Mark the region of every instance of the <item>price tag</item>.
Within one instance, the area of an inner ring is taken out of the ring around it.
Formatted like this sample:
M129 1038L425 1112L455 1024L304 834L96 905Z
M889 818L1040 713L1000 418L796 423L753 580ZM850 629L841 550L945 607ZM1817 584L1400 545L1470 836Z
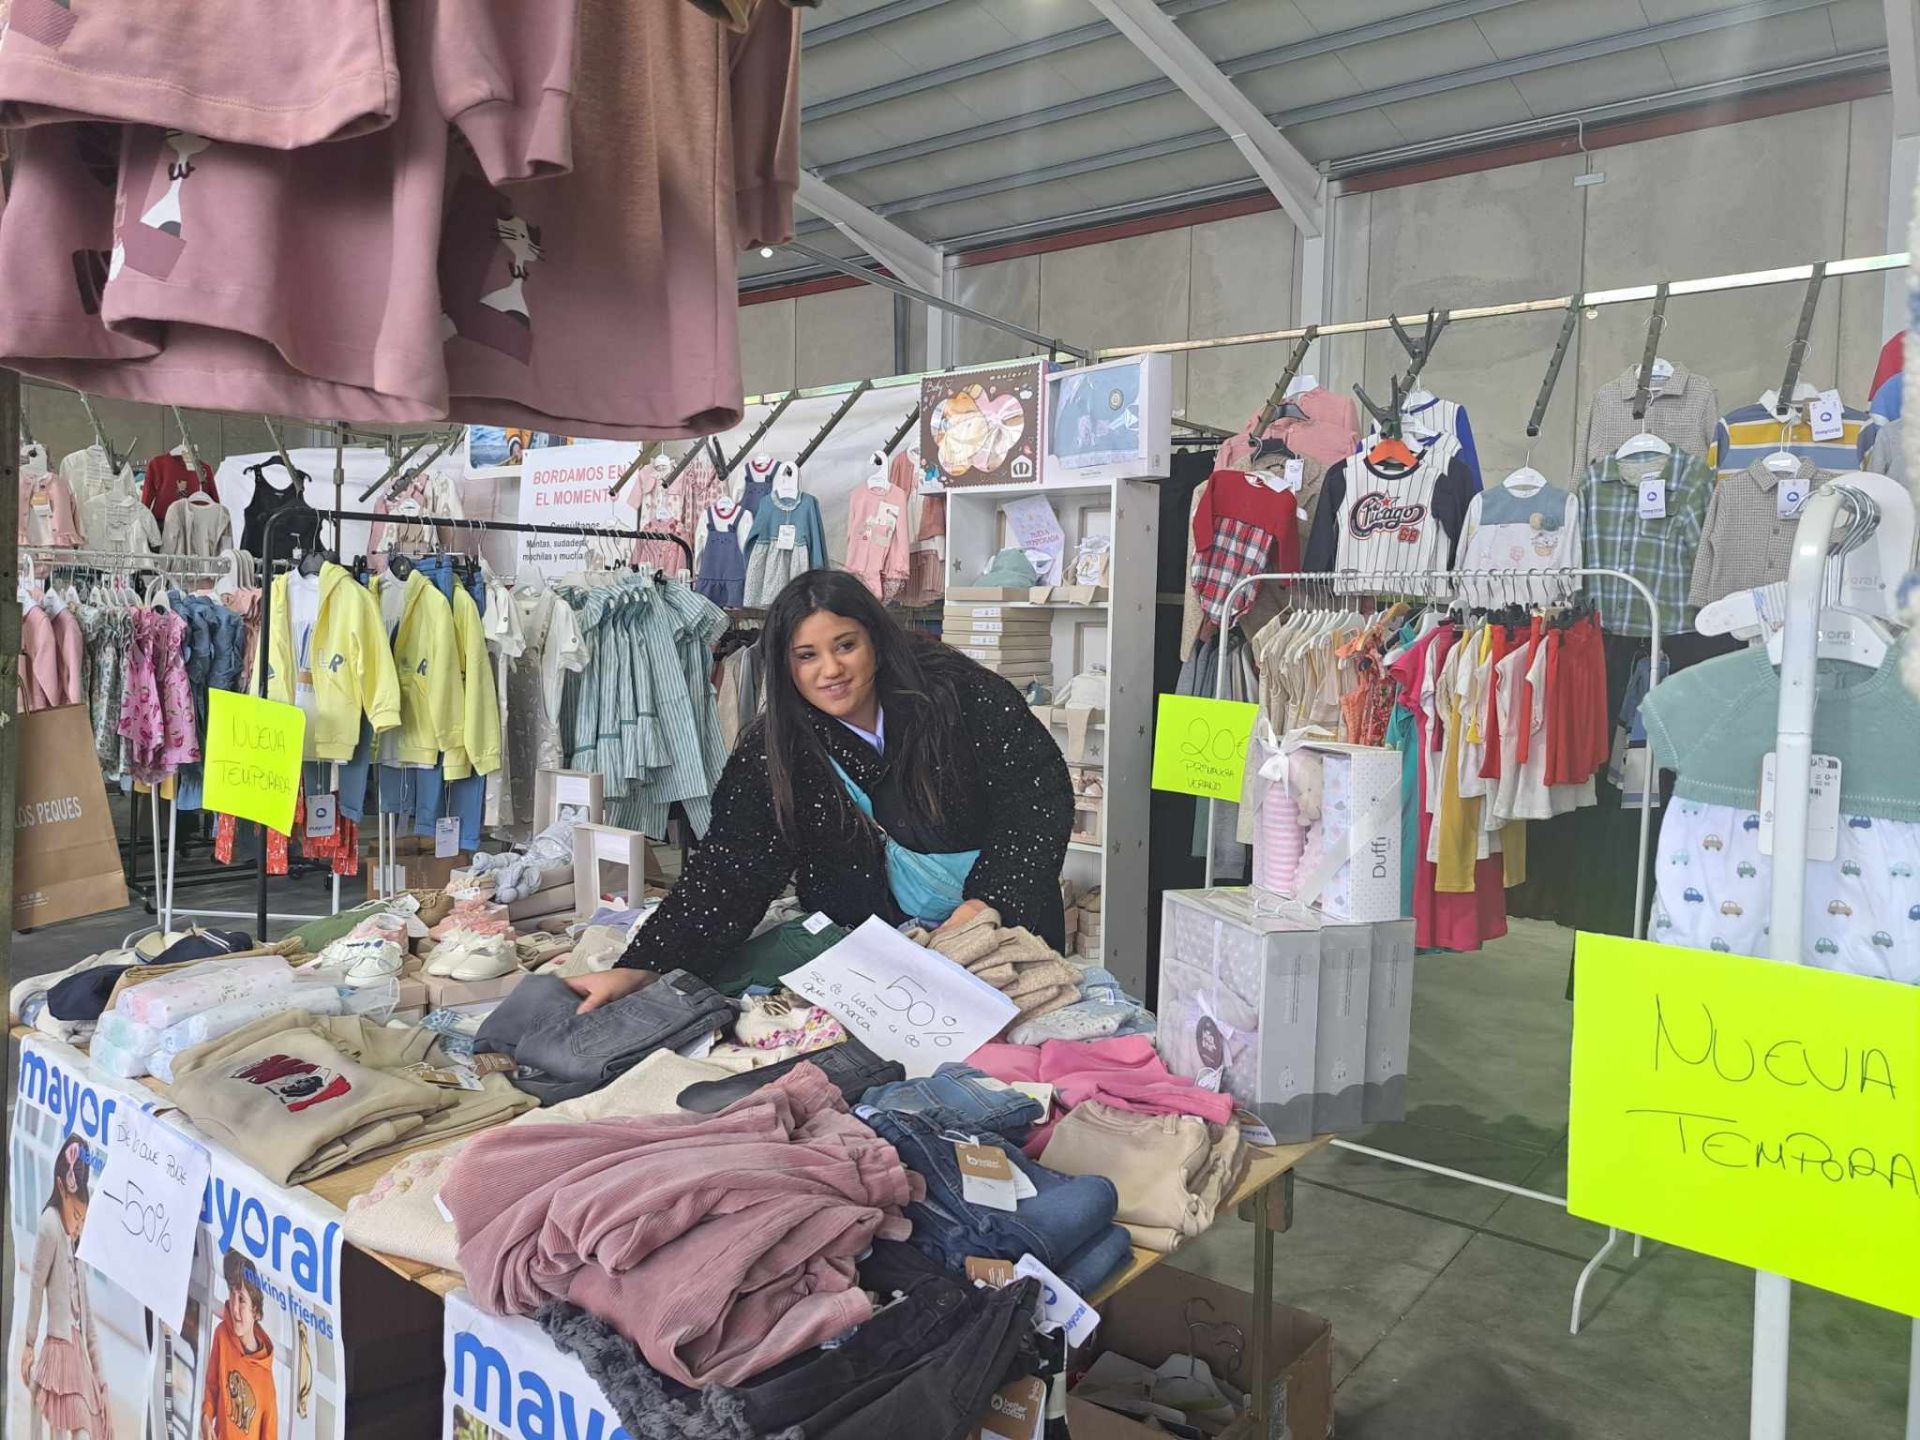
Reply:
M1837 389L1828 389L1821 392L1807 404L1807 417L1814 441L1830 441L1844 438L1845 429L1843 401Z
M671 491L663 490L656 494L654 502L654 515L657 520L668 521L679 519L680 507L678 499Z
M1018 1278L1013 1261L998 1258L967 1256L965 1260L965 1271L969 1280L995 1288L1001 1288Z
M1013 1082L1011 1088L1036 1100L1042 1107L1044 1114L1051 1114L1054 1086L1041 1082Z
M1797 475L1783 477L1776 486L1776 509L1778 518L1789 519L1797 517L1805 504L1811 479L1804 479Z
M1836 858L1842 769L1840 758L1816 753L1811 758L1807 836L1807 859L1830 862ZM1763 855L1774 855L1774 816L1776 800L1776 753L1770 751L1764 758L1761 782L1759 848Z
M1259 707L1249 703L1167 694L1159 695L1151 783L1153 789L1235 801L1240 798L1248 748Z
M129 1107L114 1110L104 1170L93 1184L91 1202L77 1252L80 1261L102 1272L173 1328L184 1325L195 1238L210 1171L208 1151L148 1112Z
M332 793L307 795L306 800L306 834L312 838L326 838L334 835L337 827L337 799Z
M1018 1277L1039 1279L1042 1286L1041 1310L1035 1325L1042 1330L1064 1330L1071 1345L1080 1346L1092 1335L1099 1322L1099 1315L1082 1298L1032 1255L1022 1255L1015 1268Z
M795 548L797 536L796 526L789 524L779 526L776 536L776 549L789 552Z
M1017 1192L1009 1170L1007 1179L991 1178L962 1167L962 1185L963 1197L967 1203L1009 1213L1017 1211Z
M1664 518L1667 514L1666 501L1666 475L1663 468L1641 479L1638 486L1638 513L1641 520Z
M831 1012L882 1058L901 1062L909 1078L930 1075L943 1061L963 1059L1005 1029L1018 1015L1018 1006L996 989L938 954L907 939L878 917L872 917L834 946L782 978L786 985L813 1003Z
M459 821L457 817L445 817L436 820L434 833L435 847L435 857L441 859L452 858L460 853Z
M1298 458L1289 458L1284 464L1281 475L1284 488L1294 492L1298 491L1304 482L1304 462Z

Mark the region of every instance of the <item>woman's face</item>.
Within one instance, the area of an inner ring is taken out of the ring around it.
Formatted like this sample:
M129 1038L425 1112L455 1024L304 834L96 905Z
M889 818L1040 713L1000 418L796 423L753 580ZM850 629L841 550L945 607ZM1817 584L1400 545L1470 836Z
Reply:
M872 713L878 662L870 635L860 622L820 609L806 618L794 631L789 654L790 676L803 699L819 710L837 718L853 718Z

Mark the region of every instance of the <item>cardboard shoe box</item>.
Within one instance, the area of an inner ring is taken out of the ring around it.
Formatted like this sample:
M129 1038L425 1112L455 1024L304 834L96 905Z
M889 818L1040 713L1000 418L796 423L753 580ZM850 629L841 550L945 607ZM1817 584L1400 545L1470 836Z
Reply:
M1099 1327L1085 1352L1074 1359L1077 1370L1107 1351L1154 1368L1174 1355L1197 1352L1223 1380L1244 1392L1251 1385L1252 1295L1162 1263L1141 1275L1103 1305ZM1333 1427L1332 1326L1324 1318L1276 1301L1269 1316L1267 1359L1270 1381L1266 1428L1258 1433L1266 1440L1329 1440ZM1088 1400L1081 1392L1092 1388L1084 1378L1067 1396L1067 1421L1072 1440L1153 1440L1166 1432ZM1238 1369L1231 1368L1232 1350L1208 1341L1226 1325L1237 1326L1245 1344ZM1186 1325L1188 1310L1210 1322L1211 1329Z

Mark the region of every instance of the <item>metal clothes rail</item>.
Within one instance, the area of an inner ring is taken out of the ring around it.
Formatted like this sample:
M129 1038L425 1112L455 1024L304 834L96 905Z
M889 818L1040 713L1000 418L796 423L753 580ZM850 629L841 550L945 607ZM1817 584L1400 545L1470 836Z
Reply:
M1661 608L1647 585L1631 574L1612 568L1591 567L1555 570L1483 569L1405 571L1373 570L1262 573L1241 578L1230 588L1221 613L1232 615L1241 591L1261 582L1301 582L1340 590L1337 598L1395 597L1424 598L1451 605L1459 601L1443 596L1421 596L1421 587L1451 586L1460 579L1513 582L1526 589L1557 578L1610 578L1626 582L1639 594L1648 611L1650 660L1649 691L1661 681ZM1565 1209L1566 1199L1337 1138L1331 1144L1391 1163ZM1646 879L1651 840L1652 807L1643 800L1640 811L1632 938L1644 940L1647 920ZM1571 1333L1579 1334L1585 1289L1593 1274L1619 1241L1620 1231L1610 1226L1607 1239L1581 1272L1572 1297ZM1214 883L1212 819L1217 801L1207 800L1205 883L1209 889ZM1220 696L1225 689L1229 646L1220 644L1213 694ZM1647 775L1657 777L1658 769L1649 737ZM1636 1235L1633 1252L1639 1256L1641 1241Z

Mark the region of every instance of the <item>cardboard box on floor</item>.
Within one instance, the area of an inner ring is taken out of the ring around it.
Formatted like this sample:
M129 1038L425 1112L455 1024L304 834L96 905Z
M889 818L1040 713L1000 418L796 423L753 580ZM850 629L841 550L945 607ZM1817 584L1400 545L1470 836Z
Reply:
M1194 1298L1207 1303L1194 1309L1215 1324L1228 1323L1239 1327L1249 1348L1253 1339L1253 1298L1249 1294L1163 1263L1147 1271L1104 1304L1098 1329L1083 1356L1076 1356L1076 1370L1107 1349L1148 1366L1157 1366L1173 1354L1189 1352L1192 1341L1182 1312ZM1272 1306L1268 1334L1269 1373L1272 1377L1267 1440L1325 1440L1332 1434L1331 1324L1319 1316L1277 1302ZM1067 1421L1073 1440L1149 1440L1163 1432L1068 1394ZM1225 1373L1228 1382L1245 1389L1251 1372L1250 1347L1240 1374ZM1220 1361L1202 1338L1200 1354L1218 1367Z
M436 857L434 838L402 835L395 842L392 857L393 879L389 888L395 892L407 889L444 889L449 885L454 871L473 864L470 852L460 852L445 858ZM370 900L379 896L379 879L371 852L363 857L362 870L366 877L366 895Z

